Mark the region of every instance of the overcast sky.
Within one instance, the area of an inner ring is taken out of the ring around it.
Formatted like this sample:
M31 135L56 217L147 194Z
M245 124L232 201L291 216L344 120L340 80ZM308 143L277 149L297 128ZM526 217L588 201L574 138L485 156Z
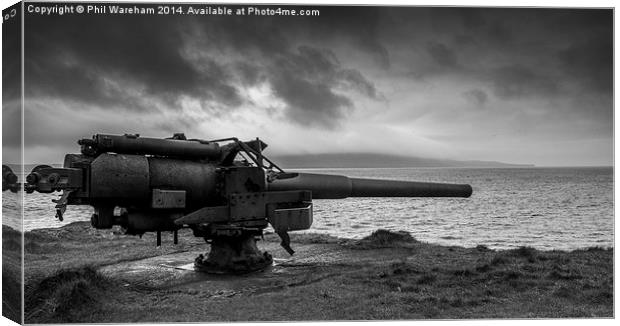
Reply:
M611 10L328 7L320 8L320 17L224 17L80 15L46 16L26 15L25 52L25 125L26 163L60 163L65 153L80 151L75 141L99 133L139 133L146 136L164 137L183 131L188 137L209 139L235 136L245 140L259 137L269 144L268 154L370 152L465 160L490 160L541 165L612 165L613 156L613 23ZM8 98L5 90L3 135L16 128L9 120L17 101ZM4 136L5 146L18 148L18 142Z

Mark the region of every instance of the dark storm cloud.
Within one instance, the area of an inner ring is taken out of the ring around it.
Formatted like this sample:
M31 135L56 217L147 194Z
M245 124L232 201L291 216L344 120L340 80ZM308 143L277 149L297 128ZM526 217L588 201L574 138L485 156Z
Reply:
M483 107L486 103L488 100L488 95L483 90L477 89L473 89L463 93L463 96L469 101L470 101L475 104L479 107Z
M351 101L347 98L343 96L335 94L325 85L310 82L304 79L296 78L292 75L288 74L284 74L274 80L274 84L277 94L287 101L292 108L287 114L294 120L301 123L305 122L316 123L331 128L335 127L335 123L343 116L342 108L351 106Z
M364 95L370 98L378 100L385 100L384 96L378 92L373 83L366 79L358 70L350 69L342 69L337 71L337 79L341 80L344 85L350 88L355 89Z
M591 39L581 43L573 44L558 53L559 60L564 71L571 75L574 78L580 81L585 88L607 92L612 91L613 79L613 46L611 37L602 39Z
M242 81L247 85L251 85L256 84L265 80L265 76L262 74L262 70L259 66L253 65L247 62L236 62L235 67L240 76Z
M487 27L485 32L489 42L494 43L499 46L503 45L508 44L513 41L514 36L512 31L504 22L500 22L496 21L491 25Z
M294 55L300 45L342 45L373 57L378 68L387 69L391 64L389 49L398 44L425 44L432 63L416 63L416 75L445 74L445 70L433 68L430 64L449 69L459 67L465 70L455 72L468 74L477 79L493 78L494 93L507 97L531 94L519 79L531 73L538 76L536 66L541 63L530 59L544 57L555 58L558 66L554 72L545 71L549 79L578 78L583 86L598 90L609 90L611 86L611 34L612 14L603 10L573 10L477 8L322 7L320 17L282 17L274 20L261 17L208 17L210 19L167 16L66 16L61 20L52 17L29 16L31 28L26 30L27 77L31 94L53 94L78 100L140 108L140 101L131 101L137 94L119 94L109 82L137 83L144 88L142 96L152 96L168 101L171 106L182 95L214 100L233 107L244 101L233 84L237 79L249 84L263 81L270 75L265 69L274 69L273 57L279 55ZM196 67L197 62L189 62L183 50L188 44L202 42L204 46L199 51L215 52L222 46L248 55L233 66L223 64L207 54L201 58L200 69ZM502 64L491 61L483 66L471 66L486 55L502 59ZM555 91L551 81L542 81L543 90ZM500 81L496 72L507 69L507 81ZM561 48L550 48L548 44L565 42ZM205 34L195 35L194 25ZM511 63L522 68L507 68ZM358 71L352 74L365 76ZM103 73L109 80L100 78ZM400 25L407 26L402 32Z
M378 100L382 98L378 90L360 71L345 67L334 52L324 48L318 48L306 45L296 36L300 35L308 39L311 43L322 35L329 36L344 32L336 26L334 31L324 31L319 26L310 28L302 21L296 24L291 23L291 28L282 28L287 25L286 20L280 24L258 19L228 19L214 22L194 21L200 33L208 38L211 45L236 54L247 52L246 61L233 63L234 74L241 79L242 83L248 85L263 82L269 83L275 95L287 105L286 117L299 124L319 127L334 128L346 115L347 109L353 108L353 104L349 96L343 94L351 91L369 98Z
M610 96L613 83L613 16L610 10L521 9L449 8L433 8L428 13L433 20L410 25L413 37L421 41L426 40L426 54L431 57L429 61L420 60L418 55L412 65L412 77L426 80L436 76L460 78L486 83L496 97L503 99L512 99L539 97L573 96L577 93L595 93ZM414 54L423 51L418 47L412 47L410 51ZM574 84L581 88L575 93Z
M377 93L373 85L357 71L348 69L342 69L336 57L331 51L317 49L305 46L297 48L297 53L293 52L279 58L275 63L280 69L274 71L269 78L276 94L288 103L290 108L288 115L296 122L314 124L331 128L336 127L339 121L344 115L344 109L349 108L353 105L350 99L333 91L341 87L354 89L369 97L376 97Z
M454 68L458 66L458 63L456 53L444 44L440 43L430 43L427 48L428 51L436 63L443 67L450 68Z
M53 95L70 99L106 105L117 104L132 108L138 103L130 100L132 96L125 96L106 88L105 76L116 81L136 83L145 88L146 95L168 100L176 99L180 95L188 95L212 98L230 103L238 103L240 100L234 89L227 84L226 76L217 64L208 65L208 70L202 74L181 56L183 44L180 35L179 21L171 19L168 24L160 24L156 17L144 16L137 17L107 16L103 19L95 16L75 15L59 21L54 17L36 17L31 28L26 30L26 78L28 82L27 92L31 95Z
M300 47L297 54L291 54L278 60L279 65L282 69L272 76L274 90L278 96L286 101L292 109L288 111L288 115L294 120L299 122L314 121L319 124L334 128L334 123L343 116L342 108L351 106L351 102L348 98L332 93L330 85L334 83L335 69L338 63L332 53L326 51L324 52L307 47Z
M89 136L95 129L122 133L141 128L153 133L174 131L199 132L206 137L235 130L248 133L267 134L279 140L282 132L287 134L285 148L304 137L318 140L312 150L340 151L344 145L357 150L385 149L386 138L403 140L400 148L426 148L430 154L442 146L462 152L478 149L490 158L496 152L516 155L517 151L506 151L506 141L520 142L536 156L538 140L597 137L605 137L612 133L613 10L383 7L320 7L320 17L142 16L69 15L58 17L31 16L26 34L26 61L27 105L43 115L29 116L36 144L50 145L66 141L74 145L75 135ZM417 146L410 146L411 129L419 136ZM62 131L49 133L49 126L67 126ZM494 144L487 135L492 131L498 135ZM441 137L441 144L427 142ZM549 146L568 147L568 142Z
M557 92L558 87L556 81L543 74L539 74L529 68L519 65L508 65L494 69L491 73L494 93L497 97L509 99L528 97L539 95L549 95Z
M478 28L485 25L487 22L481 9L473 8L468 8L460 10L460 17L462 21L464 27L468 29L473 29Z
M299 123L333 128L345 115L345 109L352 107L352 102L345 93L352 90L372 98L379 98L378 91L360 72L342 65L334 53L299 44L304 39L319 39L324 31L319 30L313 35L305 35L312 30L302 18L297 21L284 19L277 24L272 20L253 18L215 17L211 19L194 19L154 16L99 16L75 15L58 21L51 17L33 17L33 24L26 34L26 78L29 82L27 91L30 96L50 96L107 107L120 107L132 110L157 110L149 105L148 98L161 101L170 107L178 106L182 96L198 99L202 103L209 100L219 103L220 109L237 107L247 101L240 96L236 82L249 86L263 82L269 83L277 96L287 104L287 116ZM385 49L359 31L371 34L373 29L362 22L369 10L361 10L358 24L343 24L337 33L354 33L357 45L382 58L382 64L387 64ZM227 52L242 56L235 62L221 62L217 59Z
M377 65L383 69L388 69L391 65L389 52L382 40L384 30L386 26L391 26L394 22L388 19L389 15L394 9L389 7L379 8L357 7L333 7L324 12L316 23L309 27L314 30L315 36L323 38L337 38L338 41L350 43L360 49L361 51L369 53L374 59Z
M567 77L579 83L586 93L592 92L611 96L613 85L613 15L611 10L588 10L584 11L562 12L549 22L550 28L560 33L571 35L573 40L562 49L554 54L559 63L559 67Z

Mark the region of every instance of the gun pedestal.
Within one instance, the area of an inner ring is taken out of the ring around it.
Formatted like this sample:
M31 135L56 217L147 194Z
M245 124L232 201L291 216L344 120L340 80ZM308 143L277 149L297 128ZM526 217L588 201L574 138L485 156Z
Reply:
M218 237L210 240L211 249L206 258L202 254L197 257L194 264L196 270L211 273L223 274L226 273L247 273L263 269L271 266L273 260L271 255L266 252L262 252L257 248L256 239L253 235L235 237Z

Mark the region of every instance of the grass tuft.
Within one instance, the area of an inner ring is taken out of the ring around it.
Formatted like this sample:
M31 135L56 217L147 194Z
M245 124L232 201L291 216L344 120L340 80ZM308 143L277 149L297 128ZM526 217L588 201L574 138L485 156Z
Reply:
M488 264L483 264L485 265L480 265L475 267L476 272L485 273L491 270L491 266Z
M382 229L378 229L368 236L363 238L358 241L354 243L352 247L358 249L370 249L392 247L397 247L402 246L407 244L418 243L416 239L411 236L411 234L405 231L390 231Z
M507 263L508 263L508 259L507 259L502 255L504 254L497 254L491 261L491 265L495 266L499 265L503 265Z
M20 286L21 280L18 269L13 266L3 266L2 275L2 315L15 322L21 324L21 296L18 294L22 291ZM6 260L6 257L2 258Z
M583 278L583 276L575 272L570 271L562 268L555 267L548 275L548 278L558 280L572 280L579 279Z
M437 280L437 276L433 274L423 274L416 282L416 284L420 285L427 284L431 284Z
M476 272L472 271L473 270L466 268L461 269L455 270L452 272L454 276L469 277L476 275Z
M594 247L589 247L584 250L587 251L591 252L595 251L610 251L614 249L610 248L607 248L599 246L592 246Z
M520 257L525 258L532 262L535 260L537 252L535 248L522 246L517 249L515 249L508 251L509 254L516 257Z
M72 321L71 312L81 310L83 306L96 302L99 297L110 282L91 267L84 267L79 269L65 270L60 271L54 275L46 278L37 283L26 288L25 298L27 315L26 320L36 317L39 320L67 322Z
M476 250L481 251L491 251L491 249L490 249L485 245L477 245L475 248Z
M21 251L22 237L21 233L5 225L2 225L2 251L14 251L16 252Z
M565 298L572 298L578 296L579 296L579 292L574 288L571 287L561 286L553 292L553 295L558 297Z
M522 273L518 271L514 271L510 270L503 273L504 277L504 279L509 280L515 280L522 277L523 275Z

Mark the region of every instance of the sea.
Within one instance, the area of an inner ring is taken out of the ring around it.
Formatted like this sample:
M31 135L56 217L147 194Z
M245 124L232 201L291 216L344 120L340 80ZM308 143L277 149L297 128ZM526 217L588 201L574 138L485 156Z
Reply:
M474 194L469 198L351 198L335 200L313 200L314 221L311 229L297 232L330 234L339 237L357 239L367 236L377 229L408 232L419 241L444 245L471 247L483 245L493 249L508 249L527 246L542 250L571 250L592 247L614 247L614 228L613 167L527 167L523 168L381 168L299 169L294 171L342 175L353 177L430 182L465 183L472 185ZM59 198L59 194L35 194L25 195L23 228L27 231L40 228L57 228L74 221L89 221L93 210L90 206L69 206L62 222L56 219L53 199ZM17 214L18 202L23 192L16 193L4 192L2 196L3 224L19 229L21 223Z

